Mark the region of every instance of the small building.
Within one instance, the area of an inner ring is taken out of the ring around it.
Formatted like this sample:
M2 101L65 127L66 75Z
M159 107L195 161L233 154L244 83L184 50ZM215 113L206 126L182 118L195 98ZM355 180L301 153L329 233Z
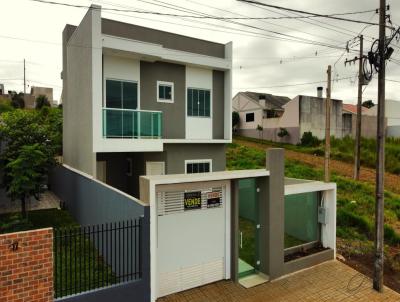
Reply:
M42 95L46 96L51 106L53 105L53 88L47 87L31 86L31 89L30 94L26 94L25 97L25 108L32 109L36 108L36 98Z
M250 92L239 92L233 99L233 110L238 112L240 117L240 123L236 130L239 135L286 143L298 144L302 136L305 132L312 132L312 134L320 139L325 138L325 99L320 95L316 97L301 95L297 96L291 100L286 97ZM343 138L342 123L342 101L338 100L332 99L331 106L331 135L339 138Z
M357 113L357 105L351 104L343 104L343 136L351 136L352 138L356 137ZM362 137L369 138L376 138L377 132L377 117L374 111L375 111L362 106L361 134Z
M387 121L387 129L386 136L389 137L400 138L400 101L396 100L388 100L387 98L385 105L385 114ZM377 113L378 107L376 104L374 107L370 108L370 109L367 113L368 115L377 116Z

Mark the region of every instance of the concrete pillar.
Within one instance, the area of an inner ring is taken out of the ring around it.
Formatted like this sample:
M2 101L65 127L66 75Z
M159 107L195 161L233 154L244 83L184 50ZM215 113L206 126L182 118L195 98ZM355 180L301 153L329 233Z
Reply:
M266 247L268 252L266 257L267 263L268 274L271 280L279 277L283 275L284 255L284 149L277 148L267 150L266 159L266 167L270 174L267 181L268 185L266 213L266 218L268 222L268 228L266 234L267 237L260 240L266 239L267 242Z

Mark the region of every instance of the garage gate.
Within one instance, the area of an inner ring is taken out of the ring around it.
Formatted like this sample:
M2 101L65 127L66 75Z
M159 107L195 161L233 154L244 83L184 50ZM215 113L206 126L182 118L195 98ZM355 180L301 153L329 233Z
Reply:
M156 193L158 225L157 234L157 296L160 297L224 279L230 278L229 265L230 259L230 247L229 243L230 237L230 189L229 182L214 182L205 186L197 183L195 188L175 190L163 190Z

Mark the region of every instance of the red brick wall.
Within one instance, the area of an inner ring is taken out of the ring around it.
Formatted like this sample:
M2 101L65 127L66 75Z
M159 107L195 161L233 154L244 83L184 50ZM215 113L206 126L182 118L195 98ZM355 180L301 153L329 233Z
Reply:
M13 233L4 234L0 235L0 302L46 302L53 301L53 233L51 228ZM18 247L14 251L12 247L13 243L18 243Z

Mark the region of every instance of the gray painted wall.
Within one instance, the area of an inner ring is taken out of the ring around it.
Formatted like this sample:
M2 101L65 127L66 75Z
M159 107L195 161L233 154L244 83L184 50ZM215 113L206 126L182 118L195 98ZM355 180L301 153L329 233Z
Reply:
M79 27L76 28L69 40L67 45L63 44L66 54L63 59L64 66L63 73L63 141L64 163L87 173L93 176L94 170L94 157L92 145L92 50L92 24L93 14L100 13L96 10L88 10ZM71 35L72 29L67 27L64 33L64 37L63 42L66 43L67 37Z
M141 109L148 110L163 111L163 138L174 139L180 139L185 138L185 100L185 66L181 65L163 62L155 62L153 63L141 61L140 64L140 95ZM174 82L174 103L165 103L157 102L157 81Z
M160 44L167 48L189 52L222 58L225 58L225 45L204 40L189 37L168 32L153 29L131 24L119 22L114 20L104 19L103 17L102 22L102 34L112 35L135 40L143 41L151 43Z
M224 79L225 75L223 71L213 70L213 91L212 100L213 104L212 108L213 112L213 139L224 139L224 102L225 98L224 87Z
M213 171L221 171L225 170L226 165L225 144L165 144L165 150L167 158L166 166L167 174L178 174L185 173L185 160L196 159L212 159L212 167Z
M313 97L307 96L300 96L300 110L299 108L300 116L300 137L306 132L311 131L315 137L316 136L320 139L325 139L325 108L326 106L324 98ZM331 135L337 138L342 138L343 133L342 122L342 101L338 100L332 100L331 105Z
M103 223L134 219L138 218L144 214L145 206L135 201L131 198L117 191L112 189L101 183L67 168L62 166L55 167L50 176L50 189L65 203L67 208L74 218L82 225L91 225Z

